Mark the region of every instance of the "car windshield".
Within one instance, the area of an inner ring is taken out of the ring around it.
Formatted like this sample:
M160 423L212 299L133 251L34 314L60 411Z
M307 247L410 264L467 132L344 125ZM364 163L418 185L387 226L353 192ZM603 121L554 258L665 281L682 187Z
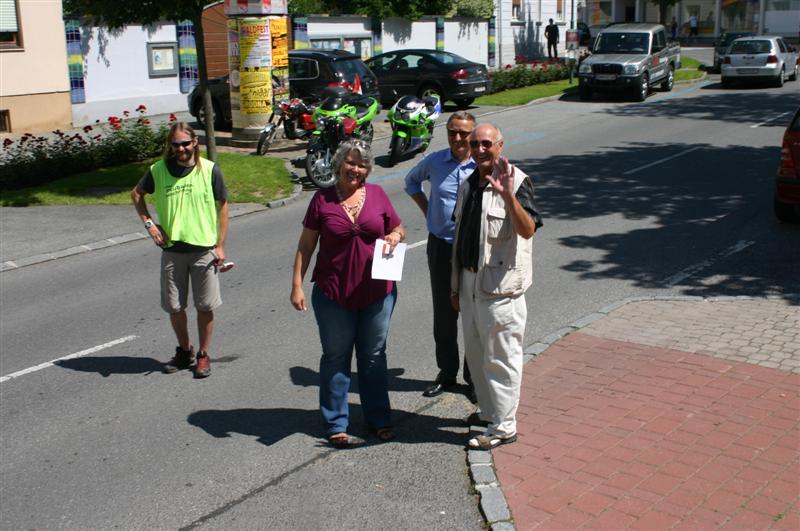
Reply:
M458 64L470 62L468 60L456 54L444 52L431 52L429 55L440 62L446 64Z
M370 73L366 66L363 62L357 59L351 59L349 60L340 60L332 63L333 69L337 72L343 74L345 78L349 80L353 79L356 73L360 75L363 78L370 75Z
M732 54L761 54L770 53L771 49L771 42L767 40L748 40L744 41L735 41L731 46L729 53Z
M606 33L601 33L596 42L593 53L600 54L640 54L647 53L649 46L649 33L626 33L608 32Z

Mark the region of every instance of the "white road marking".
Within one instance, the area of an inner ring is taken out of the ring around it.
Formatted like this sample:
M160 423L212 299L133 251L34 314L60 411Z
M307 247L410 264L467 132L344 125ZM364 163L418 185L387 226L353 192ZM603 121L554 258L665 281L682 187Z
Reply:
M65 356L31 367L0 377L0 383L15 378L53 366L57 362L72 359L79 358L99 351L137 338L138 336L134 335L130 335L75 353Z
M664 162L668 161L686 154L701 148L703 146L696 146L680 153L667 157L645 165L635 168L624 173L624 175L629 175Z
M710 266L715 262L719 260L730 256L754 244L754 241L741 240L732 246L719 252L713 256L703 261L688 267L662 281L661 285L665 287L672 287L698 272Z
M411 250L411 249L425 245L426 245L427 241L427 238L426 240L422 240L414 243L407 246L407 250Z
M779 118L783 116L787 115L791 113L791 111L787 111L787 112L782 113L775 116L764 121L750 126L750 128L756 128L766 124Z

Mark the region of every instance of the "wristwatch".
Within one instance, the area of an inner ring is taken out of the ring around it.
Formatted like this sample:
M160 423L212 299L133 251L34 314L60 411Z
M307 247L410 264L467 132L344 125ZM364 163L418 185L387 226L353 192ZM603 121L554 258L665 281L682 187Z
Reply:
M148 229L154 225L154 223L152 219L148 219L144 224L144 228L147 230Z

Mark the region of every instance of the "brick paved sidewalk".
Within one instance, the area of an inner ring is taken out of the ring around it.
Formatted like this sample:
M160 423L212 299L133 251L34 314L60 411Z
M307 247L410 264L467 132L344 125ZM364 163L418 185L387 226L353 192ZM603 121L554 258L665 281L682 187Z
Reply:
M799 361L800 307L781 300L651 301L630 303L585 328L561 339L525 367L521 402L518 418L519 441L492 451L497 475L518 529L800 529L800 386Z

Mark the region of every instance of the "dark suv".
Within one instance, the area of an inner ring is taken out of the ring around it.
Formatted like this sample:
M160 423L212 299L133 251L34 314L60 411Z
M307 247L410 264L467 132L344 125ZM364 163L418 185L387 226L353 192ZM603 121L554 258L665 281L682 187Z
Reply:
M289 51L289 81L290 97L297 97L309 102L321 101L325 87L337 85L352 89L358 74L362 94L379 99L378 82L376 77L358 56L343 50L326 50L309 48ZM228 75L208 81L215 115L215 127L222 128L231 123L231 113L229 79ZM188 95L189 111L199 123L204 124L204 114L198 85Z

